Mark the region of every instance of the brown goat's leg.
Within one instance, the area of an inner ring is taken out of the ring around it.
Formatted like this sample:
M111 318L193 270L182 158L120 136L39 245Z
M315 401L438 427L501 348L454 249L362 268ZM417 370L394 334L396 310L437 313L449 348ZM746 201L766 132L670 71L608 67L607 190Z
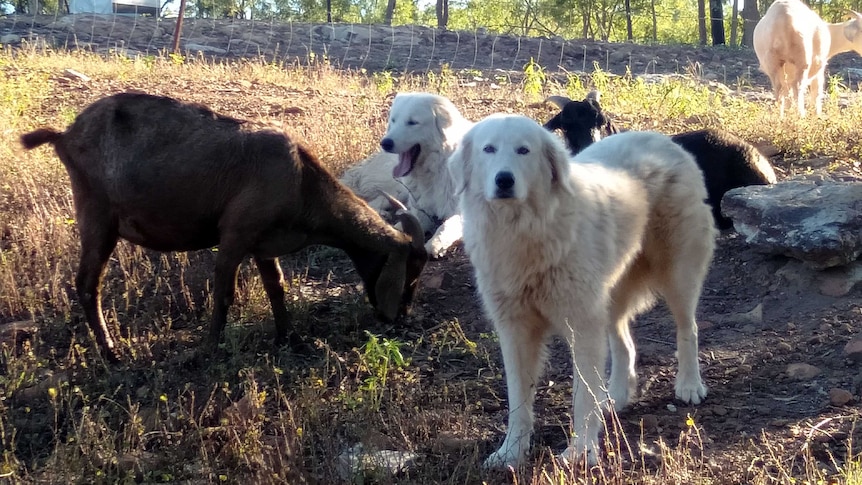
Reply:
M220 340L227 321L227 313L234 300L238 268L244 255L220 245L216 262L213 293L213 313L210 331L210 344L217 344Z
M94 334L98 345L108 360L115 362L119 361L114 342L110 335L102 312L101 297L101 284L104 270L118 239L117 231L109 224L86 223L87 217L79 217L81 232L81 254L79 267L76 279L76 289L79 301L83 309L90 328Z
M270 301L273 313L276 330L276 345L280 345L286 342L290 321L290 317L284 302L283 274L277 259L263 259L256 257L254 258L259 270L264 288Z

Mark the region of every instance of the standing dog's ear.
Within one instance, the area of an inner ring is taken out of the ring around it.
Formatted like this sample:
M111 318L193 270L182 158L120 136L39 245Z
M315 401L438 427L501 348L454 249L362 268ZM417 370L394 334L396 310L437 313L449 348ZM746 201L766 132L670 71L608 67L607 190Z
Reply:
M472 171L472 161L470 160L472 148L472 130L465 135L457 149L451 154L447 161L448 171L455 188L455 195L460 196L466 189L469 183Z
M558 187L567 192L571 192L573 190L570 177L570 163L569 152L561 139L549 131L542 129L542 149L545 160L549 163L551 172L552 184L554 187Z

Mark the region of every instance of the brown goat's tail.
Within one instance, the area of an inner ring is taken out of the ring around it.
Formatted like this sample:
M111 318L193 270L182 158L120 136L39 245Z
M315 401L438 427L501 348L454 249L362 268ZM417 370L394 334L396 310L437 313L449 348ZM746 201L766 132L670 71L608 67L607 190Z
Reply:
M32 149L47 143L55 144L62 139L63 133L50 129L40 129L21 136L21 144L27 149Z

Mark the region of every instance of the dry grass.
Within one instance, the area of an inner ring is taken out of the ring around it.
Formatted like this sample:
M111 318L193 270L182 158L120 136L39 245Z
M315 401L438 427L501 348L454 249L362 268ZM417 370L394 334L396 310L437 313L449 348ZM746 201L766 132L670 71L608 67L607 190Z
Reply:
M105 95L132 88L204 103L223 113L281 127L307 142L335 172L375 150L393 91L430 90L448 95L472 120L497 111L522 113L543 121L552 110L537 103L544 95L566 93L576 98L595 86L611 94L604 102L626 127L672 132L706 126L722 126L751 140L774 145L788 161L829 154L841 170L859 171L849 160L858 159L862 109L840 109L835 98L826 104L830 119L776 123L774 110L688 79L652 84L597 72L585 79L525 79L514 82L504 75L474 81L475 73L444 72L419 77L337 72L324 65L305 67L274 65L258 60L219 64L176 58L103 58L85 53L56 53L27 49L0 53L0 323L36 321L16 338L5 331L0 348L0 477L11 483L225 482L335 483L337 457L356 442L372 449L414 450L422 457L409 473L395 477L369 471L353 477L360 483L726 483L726 475L715 470L722 457L708 456L695 421L687 422L676 442L650 442L625 433L610 419L609 455L604 465L589 470L556 468L546 448L537 449L532 464L513 473L481 471L480 462L500 437L502 423L487 416L488 402L477 397L499 390L502 370L494 337L447 317L391 329L374 322L348 263L336 250L311 249L282 261L291 279L288 301L300 333L310 336L297 348L271 348L270 312L258 279L244 267L232 322L217 356L197 351L208 320L212 253L159 254L121 243L111 260L105 284L105 309L128 357L127 364L108 367L96 353L71 287L79 245L67 176L53 153L45 149L23 152L17 141L21 133L45 125L62 128L86 105ZM852 446L837 467L843 476L823 472L811 455L781 448L767 439L749 444L763 463L736 474L753 483L832 482L860 483L860 464ZM92 77L88 83L62 74L69 67ZM787 173L805 169L798 162L778 161Z

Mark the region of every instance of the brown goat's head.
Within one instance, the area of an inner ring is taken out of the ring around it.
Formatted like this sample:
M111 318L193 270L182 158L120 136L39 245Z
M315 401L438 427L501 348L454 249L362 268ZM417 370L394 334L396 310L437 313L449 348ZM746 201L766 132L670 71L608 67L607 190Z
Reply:
M374 257L358 254L355 249L347 251L354 263L366 289L369 301L375 309L378 318L387 322L392 322L402 315L410 314L412 303L418 289L420 275L429 257L424 246L424 234L418 219L408 212L398 211L397 216L409 241L402 251L395 251L385 254L380 252Z
M428 259L424 244L424 233L418 220L414 215L406 212L399 212L398 216L405 233L411 237L410 250L403 262L400 255L391 254L384 265L376 284L375 291L377 302L376 307L379 317L386 321L392 321L400 315L409 315L412 310L412 302L418 289L420 275ZM399 295L398 288L403 288Z

